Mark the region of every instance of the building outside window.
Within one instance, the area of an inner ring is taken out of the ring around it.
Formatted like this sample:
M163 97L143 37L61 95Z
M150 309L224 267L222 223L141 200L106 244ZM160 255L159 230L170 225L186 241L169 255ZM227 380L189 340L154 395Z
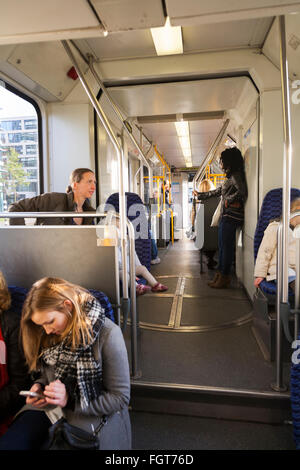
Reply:
M38 135L38 120L36 111L33 105L27 101L1 86L0 87L0 100L1 104L0 111L0 212L7 211L8 207L11 203L27 197L33 197L39 194L40 190L39 185L39 162Z
M24 126L25 130L37 129L37 120L35 119L25 119L24 122Z
M17 120L17 119L15 120L4 120L0 122L0 130L9 131L17 130L21 130L22 128L21 124L21 120Z

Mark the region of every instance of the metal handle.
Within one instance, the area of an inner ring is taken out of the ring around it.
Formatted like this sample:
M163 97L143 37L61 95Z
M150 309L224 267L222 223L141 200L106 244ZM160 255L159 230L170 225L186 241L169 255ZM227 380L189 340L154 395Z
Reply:
M79 78L92 104L110 139L116 150L118 158L119 178L119 206L120 220L121 242L122 263L123 277L123 293L124 298L128 298L128 286L127 267L126 244L126 210L125 197L124 170L123 166L124 160L123 150L118 141L106 116L98 102L96 97L87 82L83 74L67 41L61 41L69 57L75 68Z
M148 169L150 179L149 182L149 194L151 199L153 196L153 185L152 180L153 172L151 166L147 160L140 145L138 143L130 130L119 109L107 90L102 81L99 75L95 70L93 64L94 60L92 56L89 56L88 64L91 71L93 75L101 89L121 123L127 134L131 140L138 151L141 158L142 162Z

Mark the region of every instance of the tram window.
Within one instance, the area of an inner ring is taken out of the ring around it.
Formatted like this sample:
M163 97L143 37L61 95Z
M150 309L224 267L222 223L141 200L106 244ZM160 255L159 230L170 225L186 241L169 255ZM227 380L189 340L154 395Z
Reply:
M0 100L1 104L0 111L0 209L1 212L7 211L8 207L11 203L27 197L32 197L38 195L41 191L41 187L40 174L41 170L39 150L39 119L40 114L36 104L30 99L6 83L4 86L0 86ZM4 223L0 219L0 224Z

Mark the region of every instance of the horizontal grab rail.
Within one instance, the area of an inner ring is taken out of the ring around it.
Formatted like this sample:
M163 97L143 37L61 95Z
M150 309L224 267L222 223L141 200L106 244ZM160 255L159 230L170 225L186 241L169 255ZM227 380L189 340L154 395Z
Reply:
M75 218L73 217L82 218L106 217L107 213L89 212L85 211L86 212L30 212L0 212L0 218L63 218L67 217L68 218Z

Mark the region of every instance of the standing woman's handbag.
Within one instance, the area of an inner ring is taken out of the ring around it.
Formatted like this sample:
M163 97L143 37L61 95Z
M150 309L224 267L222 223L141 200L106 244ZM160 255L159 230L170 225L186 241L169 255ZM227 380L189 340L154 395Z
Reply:
M211 223L211 227L215 227L218 226L220 220L221 212L222 202L222 198L221 198L217 207L213 215Z
M98 427L91 433L69 424L64 417L60 419L49 428L49 441L47 449L50 450L99 450L99 442L98 435L102 428L107 422L107 417L103 416Z

